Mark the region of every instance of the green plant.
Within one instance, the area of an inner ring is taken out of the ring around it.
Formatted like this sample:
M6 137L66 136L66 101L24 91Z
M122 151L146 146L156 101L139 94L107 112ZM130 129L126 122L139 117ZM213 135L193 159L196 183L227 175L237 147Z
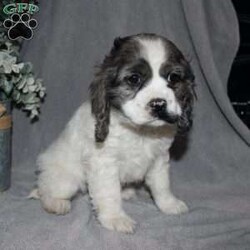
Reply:
M42 83L42 79L37 79L35 78L32 64L29 62L21 62L20 57L21 40L14 40L16 41L9 40L6 31L0 23L0 100L9 99L16 107L28 112L31 119L32 119L38 116L41 103L45 95L45 88ZM4 18L5 18L3 14L0 17L0 22L3 22Z

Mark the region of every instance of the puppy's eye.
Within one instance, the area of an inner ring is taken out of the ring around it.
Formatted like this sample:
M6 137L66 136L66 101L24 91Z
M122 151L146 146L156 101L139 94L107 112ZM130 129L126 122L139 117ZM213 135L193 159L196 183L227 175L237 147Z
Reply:
M169 73L167 77L167 81L170 83L176 83L181 81L181 75L177 73L171 72L173 73Z
M141 84L142 80L141 76L138 74L135 73L131 75L127 78L128 83L132 85L137 85Z

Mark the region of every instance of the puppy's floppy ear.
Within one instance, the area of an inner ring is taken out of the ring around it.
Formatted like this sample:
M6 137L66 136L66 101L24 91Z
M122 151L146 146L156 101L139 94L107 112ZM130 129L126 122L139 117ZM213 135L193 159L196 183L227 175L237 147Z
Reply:
M191 81L188 82L187 86L183 89L181 90L180 97L182 110L182 114L177 124L177 130L179 134L184 134L190 130L192 126L193 122L192 117L193 106L194 102L197 98L197 96L194 87L195 87L194 80L194 76Z
M116 59L117 52L120 48L124 40L123 38L116 38L114 41L113 46L109 54L105 58L98 71L95 75L95 79L93 81L90 86L91 104L92 112L94 115L96 120L95 131L95 138L96 142L104 142L109 132L110 112L110 102L108 94L108 90L111 86L114 81L115 81L117 73L118 63Z
M95 129L95 138L96 142L104 142L109 132L110 112L110 105L107 94L108 77L105 72L100 71L96 74L95 78L91 84L90 86L91 104L92 113L94 114L96 120Z

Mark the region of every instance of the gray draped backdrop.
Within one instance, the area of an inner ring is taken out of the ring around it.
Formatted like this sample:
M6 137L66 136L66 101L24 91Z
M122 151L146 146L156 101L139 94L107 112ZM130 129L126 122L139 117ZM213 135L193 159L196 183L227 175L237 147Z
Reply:
M55 0L51 1L40 1L40 12L36 15L39 25L32 40L25 42L22 52L24 59L33 62L37 75L43 78L47 89L47 96L42 111L39 122L31 124L22 112L15 112L14 119L12 186L10 190L0 195L0 249L54 249L115 250L119 249L170 250L194 250L198 249L223 250L250 249L250 132L235 114L227 96L227 81L232 63L239 45L239 35L236 14L229 0L92 0L76 1ZM101 60L110 48L115 37L133 34L141 32L151 32L164 35L177 44L191 62L196 78L198 100L195 106L194 127L188 138L179 138L174 145L171 174L173 192L180 198L186 201L190 208L190 213L178 216L168 216L159 212L149 197L143 191L138 199L125 202L124 208L138 223L136 233L132 235L125 235L103 229L97 222L91 210L87 196L79 196L74 200L72 212L62 217L48 214L43 211L38 201L24 199L35 183L35 160L39 152L46 148L59 134L75 110L88 97L88 86L93 76L93 66Z

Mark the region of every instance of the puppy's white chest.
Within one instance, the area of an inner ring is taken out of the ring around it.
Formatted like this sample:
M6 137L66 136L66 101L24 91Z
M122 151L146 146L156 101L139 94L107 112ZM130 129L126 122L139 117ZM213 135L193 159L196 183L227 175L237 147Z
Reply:
M120 183L126 183L143 181L147 172L148 172L149 168L153 167L155 160L160 156L167 153L167 151L172 143L173 139L173 132L164 127L156 129L153 129L149 127L144 127L139 129L134 127L129 124L120 122L120 121L113 120L110 131L110 137L108 140L108 144L112 153L113 157L115 157L116 166L119 171Z
M122 183L136 182L139 181L143 180L146 173L149 167L153 164L151 159L147 159L149 158L144 156L143 155L142 151L140 156L142 157L137 157L139 156L134 154L129 158L127 158L122 161L119 167L120 175L120 179Z
M119 167L120 179L122 183L125 183L141 181L144 179L145 175L150 167L152 167L156 153L156 147L157 143L155 143L144 138L131 138L127 137L123 142L123 147L121 148L122 152L119 156Z

